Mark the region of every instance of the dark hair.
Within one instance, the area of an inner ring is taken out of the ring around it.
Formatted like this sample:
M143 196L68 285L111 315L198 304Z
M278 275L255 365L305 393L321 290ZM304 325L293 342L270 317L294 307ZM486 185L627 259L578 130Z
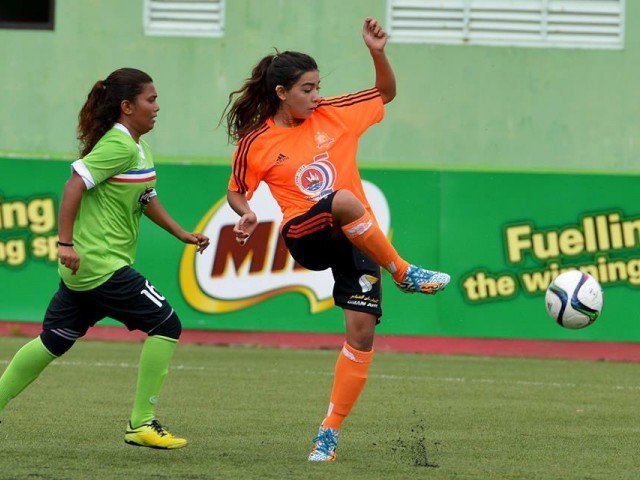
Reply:
M228 137L236 141L258 127L268 118L276 113L281 102L275 91L276 86L281 85L288 90L297 82L304 73L318 69L316 62L311 56L303 53L291 51L286 51L263 57L253 69L251 75L240 89L230 93L227 105L221 119L226 115ZM239 94L239 97L234 100L234 96Z
M144 72L133 68L122 68L113 72L104 80L100 80L96 82L89 93L86 101L79 113L78 118L77 137L80 142L80 153L82 158L88 154L100 139L113 125L119 119L121 112L121 102L125 100L132 102L142 92L144 85L153 82L152 78Z

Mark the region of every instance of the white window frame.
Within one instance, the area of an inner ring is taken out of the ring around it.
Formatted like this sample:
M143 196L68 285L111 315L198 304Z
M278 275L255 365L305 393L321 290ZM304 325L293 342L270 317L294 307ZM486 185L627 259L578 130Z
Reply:
M386 24L391 42L404 43L452 44L585 49L623 49L625 38L625 0L387 0L387 15ZM599 24L597 14L580 13L568 16L563 10L568 6L579 7L603 12ZM590 24L595 24L592 32L579 33ZM609 37L597 37L598 31L607 33ZM398 13L404 8L407 13L404 19ZM409 13L412 9L416 15L412 18ZM614 23L617 14L619 23ZM593 22L588 18L593 14ZM480 27L474 30L474 24ZM492 30L491 25L497 26Z
M161 0L144 0L143 10L144 26L145 35L156 36L201 37L211 37L218 38L224 36L225 9L225 0L195 0L183 1Z

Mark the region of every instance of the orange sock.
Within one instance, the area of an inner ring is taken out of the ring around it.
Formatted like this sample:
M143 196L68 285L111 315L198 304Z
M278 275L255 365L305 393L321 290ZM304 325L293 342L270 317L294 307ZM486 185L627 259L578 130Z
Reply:
M348 224L341 227L343 232L354 245L391 274L395 281L399 282L403 280L409 263L402 259L369 213L366 210L364 215L358 219Z
M326 418L323 420L322 425L325 428L339 429L343 421L347 416L351 410L359 396L366 382L368 369L373 356L373 350L367 352L357 350L350 346L345 342L336 362L334 382L331 394L330 403Z

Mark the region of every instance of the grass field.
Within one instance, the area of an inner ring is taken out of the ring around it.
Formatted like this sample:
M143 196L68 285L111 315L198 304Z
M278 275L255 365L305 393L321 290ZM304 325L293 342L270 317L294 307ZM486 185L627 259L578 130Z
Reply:
M0 479L325 479L556 479L639 479L640 411L640 364L377 353L370 371L367 387L343 429L336 464L309 464L306 460L312 437L326 409L336 352L180 345L157 412L161 421L191 441L187 448L169 452L125 446L122 438L132 399L140 344L83 341L50 368L4 411L0 425ZM26 339L0 337L0 372Z

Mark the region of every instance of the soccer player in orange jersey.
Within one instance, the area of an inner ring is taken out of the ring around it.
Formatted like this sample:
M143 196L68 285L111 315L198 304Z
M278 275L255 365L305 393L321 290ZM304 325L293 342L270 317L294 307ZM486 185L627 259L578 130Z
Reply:
M299 264L311 270L331 269L335 280L334 303L343 309L346 322L346 340L336 363L334 383L327 415L323 421L309 457L310 461L335 461L340 426L355 403L366 381L367 371L372 359L374 331L381 315L380 267L386 268L402 291L432 294L444 289L450 280L449 275L412 265L400 257L379 227L364 192L356 161L358 141L367 128L384 117L384 105L395 98L396 86L394 74L384 51L387 36L381 25L372 17L364 20L362 35L372 57L376 76L375 87L357 93L324 99L319 94L320 77L316 61L304 53L287 51L264 57L254 68L251 76L240 89L231 93L226 115L228 135L238 143L233 159L233 170L228 189L228 203L240 217L234 230L238 242L244 244L257 226L257 219L248 202L261 181L266 182L284 214L281 232L292 255ZM361 302L365 286L367 302Z

